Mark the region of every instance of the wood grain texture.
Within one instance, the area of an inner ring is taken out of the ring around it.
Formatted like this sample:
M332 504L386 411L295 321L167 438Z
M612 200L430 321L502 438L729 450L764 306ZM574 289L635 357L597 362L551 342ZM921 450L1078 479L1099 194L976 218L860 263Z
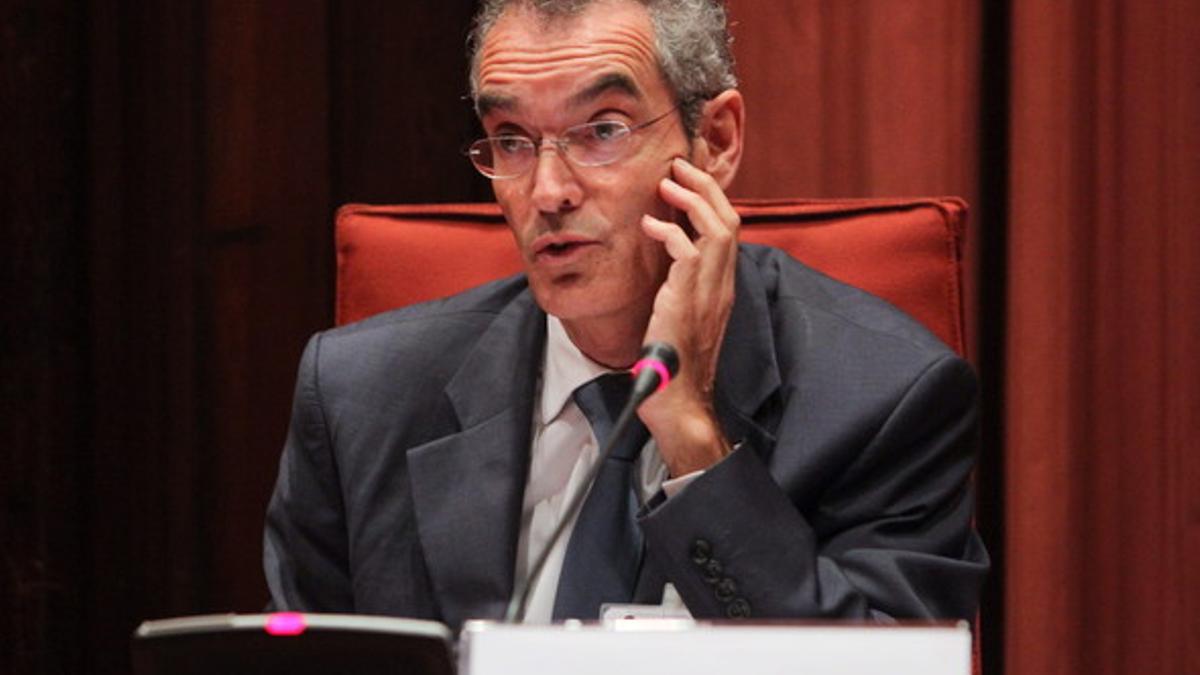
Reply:
M202 401L205 488L199 496L210 537L205 554L210 585L204 602L213 607L255 611L267 601L260 556L263 515L273 482L288 418L295 366L307 335L328 325L331 315L332 243L328 228L332 211L329 72L329 8L326 2L246 3L229 0L205 4L204 63L203 205L198 244L201 261L196 270L200 297L195 334L197 359L205 365L197 385Z
M88 482L87 431L88 335L87 236L84 223L86 74L83 18L70 3L51 0L0 3L0 235L4 244L4 261L0 268L0 547L0 673L81 672L86 664L78 652L53 648L83 630L82 605L76 580L87 575L87 530L77 516L86 505L82 493Z
M474 170L462 150L480 134L471 103L467 99L466 39L475 1L397 2L386 0L361 0L335 3L333 98L335 191L341 203L418 203L492 200L491 184Z

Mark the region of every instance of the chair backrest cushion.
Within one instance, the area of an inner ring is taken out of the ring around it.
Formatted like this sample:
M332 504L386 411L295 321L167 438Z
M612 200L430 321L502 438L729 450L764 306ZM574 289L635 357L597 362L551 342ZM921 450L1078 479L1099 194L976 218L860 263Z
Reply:
M956 198L921 199L785 200L736 201L735 206L743 218L741 240L775 246L830 276L884 298L916 318L957 352L964 353L962 294L962 244L966 221L966 203ZM386 205L378 206L351 204L338 210L336 228L337 272L336 323L349 323L389 309L448 295L521 270L521 262L497 204Z

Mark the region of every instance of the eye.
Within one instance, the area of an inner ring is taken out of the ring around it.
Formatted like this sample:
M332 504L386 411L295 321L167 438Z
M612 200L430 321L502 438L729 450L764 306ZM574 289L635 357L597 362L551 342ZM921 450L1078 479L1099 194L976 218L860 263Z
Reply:
M525 152L533 146L533 141L526 137L515 135L502 135L491 139L493 147L498 154L509 155L516 155Z
M625 123L614 120L602 120L579 126L572 130L571 141L589 146L602 145L617 141L629 133L629 128Z

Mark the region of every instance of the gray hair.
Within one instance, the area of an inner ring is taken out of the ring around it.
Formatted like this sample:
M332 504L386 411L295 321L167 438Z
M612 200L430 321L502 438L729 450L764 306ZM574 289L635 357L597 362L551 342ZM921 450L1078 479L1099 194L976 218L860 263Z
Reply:
M723 0L635 0L647 8L654 31L656 55L660 69L680 106L684 129L690 137L695 136L703 103L723 91L737 86L725 8ZM512 7L524 7L532 10L548 21L575 16L597 0L484 0L475 18L469 39L470 91L473 100L478 100L480 49L486 36L506 10Z

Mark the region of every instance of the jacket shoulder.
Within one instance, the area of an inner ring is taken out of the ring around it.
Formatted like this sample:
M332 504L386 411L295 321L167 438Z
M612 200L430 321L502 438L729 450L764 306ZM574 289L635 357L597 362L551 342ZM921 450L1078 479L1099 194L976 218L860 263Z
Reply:
M843 335L852 334L868 341L881 341L905 346L904 351L924 352L931 356L950 356L954 352L922 324L891 303L864 290L833 278L797 260L781 249L766 246L743 245L744 256L755 266L773 307L776 321L784 324L797 315L805 317L807 327L824 326Z
M438 386L446 381L496 319L516 302L532 302L523 274L489 283L449 297L416 304L382 313L353 323L323 331L314 336L310 347L324 384L331 385L341 382L354 387L368 386L376 378L403 377L410 382Z
M451 296L415 304L381 313L356 322L324 331L320 334L322 341L328 345L346 345L360 348L374 343L393 344L399 339L410 343L406 347L420 351L423 346L442 354L461 346L456 338L470 342L471 337L477 337L481 328L487 325L528 289L524 275L517 275L485 284Z

